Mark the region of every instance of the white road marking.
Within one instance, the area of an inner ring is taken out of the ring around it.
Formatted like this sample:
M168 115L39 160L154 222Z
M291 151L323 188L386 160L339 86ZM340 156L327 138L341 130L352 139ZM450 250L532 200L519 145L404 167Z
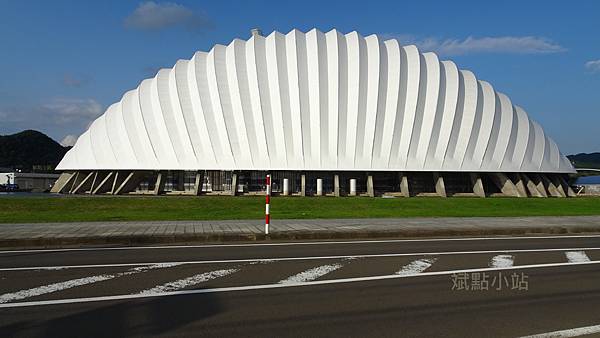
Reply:
M594 325L592 326L582 327L570 329L538 334L521 337L522 338L539 338L562 337L576 337L580 336L593 334L600 333L600 325Z
M116 275L98 275L96 276L87 277L60 282L38 287L0 295L0 303L5 303L46 294L60 291L76 287L116 278Z
M590 259L584 251L566 251L565 254L568 261L573 263L574 262L585 262L590 261Z
M298 283L284 283L243 286L205 289L186 290L149 294L134 294L107 296L66 299L0 304L0 308L14 308L36 306L80 303L124 300L182 295L189 295L211 293L272 289L290 287L296 287L337 284L374 281L387 280L402 278L437 276L449 275L461 273L486 272L508 270L518 270L540 268L581 266L595 264L600 264L600 261L589 261L591 262L569 263L558 263L526 265L515 267L466 269L460 270L444 271L426 272L410 275L385 275L365 277L313 281Z
M242 247L283 246L319 245L352 244L398 243L415 242L463 241L501 240L550 239L588 238L598 238L600 235L577 235L555 236L523 236L489 237L474 237L452 238L437 238L415 239L377 240L361 240L339 241L324 241L302 242L253 243L237 244L216 244L194 245L184 245L142 246L114 247L78 248L52 249L36 249L14 250L1 250L0 254L27 253L75 252L82 251L99 251L122 250L140 250L163 249L179 249L202 248Z
M249 263L250 265L263 264L269 264L273 262L275 262L271 259L264 259L255 261Z
M324 265L313 268L299 273L291 276L283 280L278 282L284 284L293 283L298 283L312 281L317 279L325 275L342 267L343 265L339 263Z
M420 273L431 267L433 263L438 259L436 258L426 258L422 259L416 260L404 266L395 274L400 275L411 275Z
M498 255L493 257L490 262L489 266L492 267L510 267L514 265L514 256L506 254L502 255Z
M91 284L116 278L135 274L155 269L173 266L175 264L166 264L162 263L153 265L133 268L125 272L114 274L106 274L74 279L42 286L10 293L0 295L0 303L5 303L9 302L56 292L80 286Z
M122 275L129 275L141 272L157 269L173 267L180 265L179 263L175 262L167 262L163 263L155 263L148 265L141 266L135 267L128 271L118 274L119 276Z
M200 274L195 275L187 278L163 284L150 289L144 290L139 293L143 294L150 294L168 292L175 291L183 289L187 287L193 286L213 279L226 276L239 271L239 269L222 269L224 270L219 270L207 272Z
M121 267L142 266L166 263L165 264L191 265L196 264L215 264L238 263L250 263L260 261L269 261L273 262L286 261L316 260L335 259L366 258L399 257L424 256L457 255L480 254L513 253L552 252L573 251L587 251L600 250L600 247L585 247L583 248L560 248L538 249L518 249L512 250L508 249L498 250L460 251L436 252L395 253L387 254L365 254L347 255L325 256L288 257L274 258L257 258L239 259L217 260L191 261L163 262L148 262L126 263L96 264L53 266L17 267L0 268L0 272L7 271L48 270L59 269L92 268Z

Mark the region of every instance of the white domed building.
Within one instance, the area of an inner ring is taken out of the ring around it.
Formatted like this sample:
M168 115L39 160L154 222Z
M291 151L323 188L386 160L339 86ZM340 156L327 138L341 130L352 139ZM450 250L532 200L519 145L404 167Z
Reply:
M248 41L236 39L226 46L217 44L208 52L198 52L189 60L179 60L173 68L160 70L154 78L143 80L138 88L128 91L86 130L56 168L64 173L53 188L55 192L101 194L259 194L264 191L265 174L273 175L273 192L289 195L452 195L567 196L572 193L566 182L567 175L576 171L555 143L527 113L487 82L477 79L472 72L458 69L452 61L440 61L435 53L420 53L414 45L402 46L395 40L384 40L376 35L362 36L356 32L343 34L335 30L325 33L315 29L305 33L295 30L285 34L274 32L265 37L255 30Z

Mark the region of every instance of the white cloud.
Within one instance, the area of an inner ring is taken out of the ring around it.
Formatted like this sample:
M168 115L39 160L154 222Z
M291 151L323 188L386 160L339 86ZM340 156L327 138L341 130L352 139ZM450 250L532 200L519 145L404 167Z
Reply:
M600 72L600 60L592 60L585 63L585 68L589 70L589 71L593 73Z
M474 37L470 36L465 39L441 39L433 37L419 38L411 35L401 34L386 34L385 36L391 38L396 38L401 43L405 45L410 44L414 44L424 51L431 51L436 52L441 55L450 56L480 53L528 54L542 54L563 52L567 50L558 44L546 38L531 36Z
M0 99L0 134L13 133L28 129L34 129L45 133L58 140L62 138L66 135L79 135L104 111L104 107L94 99L90 98L53 98L41 103L29 102L22 102L18 105L8 106L2 106L2 102ZM69 141L65 139L62 141Z
M89 121L99 116L103 111L102 105L93 99L57 98L48 103L42 105L42 109L45 109L54 119L57 123L69 123L80 120Z
M125 26L129 28L144 30L159 30L167 28L179 26L194 31L202 31L213 27L211 20L203 13L195 12L185 6L171 2L157 3L153 1L147 1L140 4L125 20Z
M66 135L60 142L61 145L65 147L72 146L74 146L78 138L77 136L73 135Z

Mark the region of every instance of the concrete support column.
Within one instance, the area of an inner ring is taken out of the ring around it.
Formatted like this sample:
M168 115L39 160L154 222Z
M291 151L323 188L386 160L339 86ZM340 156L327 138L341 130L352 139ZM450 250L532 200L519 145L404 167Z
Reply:
M90 189L88 192L88 194L92 194L93 191L97 181L98 177L98 171L95 171L93 179L91 184Z
M323 194L323 180L321 178L317 178L316 183L316 195L318 196L322 196Z
M477 196L482 198L486 197L484 188L481 176L479 174L475 173L470 173L471 182L473 187L473 193Z
M441 197L447 197L443 176L439 173L434 171L433 176L434 180L436 193Z
M540 194L544 197L548 197L548 192L544 184L544 182L540 175L534 174L533 173L531 177L536 180L537 183L535 183L536 187L536 188Z
M93 178L94 172L90 172L89 174L85 175L84 179L80 181L80 182L72 191L71 189L71 194L76 194L81 191L84 186L88 183L91 183L91 179Z
M520 175L518 173L514 176L516 176L516 180L514 183L516 188L519 195L519 197L528 197L527 190L524 182Z
M340 197L340 187L339 176L340 175L336 174L334 176L334 194L336 197Z
M514 197L519 197L517 189L513 182L503 173L490 173L489 175L494 183L501 191L504 195Z
M62 192L65 187L69 184L75 175L75 173L66 171L64 173L60 174L60 177L54 183L50 192L56 194Z
M198 196L201 191L201 185L203 181L203 172L197 171L194 185L194 195Z
M567 193L561 182L556 174L550 176L551 181L556 187L561 197L567 197Z
M373 177L372 175L368 175L367 178L367 195L370 197L374 197L375 193L374 192L374 188Z
M114 194L117 188L117 181L119 177L119 172L117 171L115 171L114 178L112 183L112 187L110 191L110 194Z
M530 196L535 197L544 197L544 196L538 189L535 183L525 174L520 173L522 174L518 174L525 185L528 191Z
M156 180L153 193L154 195L158 195L164 190L165 180L165 175L161 172L159 172L157 176L157 180Z
M185 171L177 171L177 180L178 184L177 187L177 191L181 191L181 192L185 191Z
M61 193L64 189L71 181L74 178L75 174L74 172L63 172L60 176L55 182L51 190L51 193Z
M408 180L407 176L403 173L401 173L400 176L400 186L401 194L405 197L410 197L410 194Z
M147 175L147 172L137 171L131 171L127 176L121 183L115 193L116 194L125 194L135 192L137 188Z
M301 196L306 196L306 176L307 175L303 174L301 176Z
M284 196L288 196L289 194L289 180L288 178L284 178L283 181L283 194Z
M74 178L71 183L68 193L73 193L73 191L77 186L81 180L81 178L82 174L78 171L76 171L74 175Z
M541 181L547 190L551 197L563 197L558 190L554 183L550 181L550 180L546 175L542 174L540 175Z
M236 173L232 173L231 185L231 189L230 194L231 196L235 196L237 191L237 175Z
M568 197L574 197L578 196L576 194L569 185L567 181L560 175L558 175L558 179L563 187L566 191Z
M541 176L543 181L551 195L555 197L564 197L560 190L553 180L548 175L542 174Z
M98 186L90 193L95 195L96 194L108 191L108 188L110 180L114 176L115 172L109 172L102 180Z
M137 174L137 176L135 171L131 171L126 177L113 193L114 195L118 195L122 193L127 193L133 189L134 189L137 184L136 183L139 179L140 174Z
M357 194L357 184L356 179L350 179L350 190L349 195L352 196L356 196Z

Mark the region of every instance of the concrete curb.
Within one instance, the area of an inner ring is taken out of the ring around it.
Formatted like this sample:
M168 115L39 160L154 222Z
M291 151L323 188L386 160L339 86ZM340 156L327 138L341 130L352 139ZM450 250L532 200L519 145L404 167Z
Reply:
M0 248L39 248L76 247L109 245L118 246L123 245L192 244L232 242L250 242L312 240L340 240L347 239L351 240L366 239L399 238L455 237L526 235L548 235L567 234L600 233L600 227L570 226L552 226L550 227L501 227L482 229L447 228L415 230L365 231L319 231L307 232L301 231L275 232L266 237L262 234L251 233L211 234L186 234L163 236L90 236L68 237L0 239Z

